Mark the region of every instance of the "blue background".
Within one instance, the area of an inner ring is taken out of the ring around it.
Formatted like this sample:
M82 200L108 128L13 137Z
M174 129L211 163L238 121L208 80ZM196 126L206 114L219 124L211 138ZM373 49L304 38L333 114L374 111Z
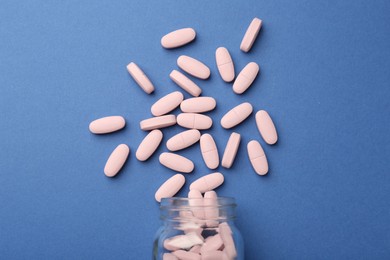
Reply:
M203 95L217 97L217 109L208 114L214 118L214 125L210 132L215 137L221 156L230 132L219 125L219 120L228 109L244 101L250 101L256 110L266 109L274 119L280 138L278 144L272 147L265 145L255 126L254 115L233 130L242 134L242 142L234 167L229 170L219 168L225 175L225 184L216 191L221 195L234 196L237 201L237 224L246 240L245 248L247 259L390 259L390 253L390 26L390 2L385 0L371 1L190 1L11 1L1 0L0 8L0 259L150 259L153 237L160 224L158 204L154 200L154 191L174 173L158 164L158 154L166 150L164 144L146 164L135 160L135 150L146 133L139 129L139 121L151 116L149 107L161 96L179 89L168 77L179 55L186 54L202 60L212 69L212 75L209 81L193 80L203 88ZM258 62L262 72L251 88L242 96L234 95L230 85L221 80L216 69L214 53L219 45L230 49L237 73L250 61ZM130 159L120 174L111 180L103 175L103 167L110 153L120 143L127 143L133 150ZM163 34L182 27L194 27L198 34L195 42L183 48L168 51L159 46ZM261 177L253 172L246 154L246 143L255 138L262 143L270 164L269 176ZM127 128L119 132L103 136L92 135L88 130L89 121L108 115L123 115L127 121ZM152 96L144 94L127 73L125 65L134 60L148 75L157 88ZM250 53L246 54L238 49L249 22L256 16L264 20L263 28ZM185 196L192 181L209 172L201 158L198 145L179 153L195 161L196 171L186 176L187 184L178 195ZM174 127L164 130L164 142L182 128Z

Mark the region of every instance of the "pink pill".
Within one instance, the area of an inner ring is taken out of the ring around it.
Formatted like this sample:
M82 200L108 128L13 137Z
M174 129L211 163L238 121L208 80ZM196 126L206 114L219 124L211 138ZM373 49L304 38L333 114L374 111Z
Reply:
M248 52L251 48L257 37L262 25L262 20L261 20L258 18L254 18L247 29L247 30L242 40L240 47L241 50L245 52Z
M194 29L190 28L185 28L177 30L176 30L169 33L162 37L161 41L161 45L165 48L169 49L172 48L176 48L187 44L194 40L196 36L196 33Z
M196 190L190 190L188 194L189 204L192 207L190 208L194 208L192 211L194 217L198 219L204 219L205 217L203 206L203 197L200 191Z
M165 116L154 117L140 121L140 128L145 131L162 128L168 127L176 124L176 119L175 115L163 115Z
M178 250L171 253L181 260L200 260L202 259L200 255L195 253L182 250Z
M205 208L205 213L206 225L209 227L214 227L218 226L219 222L218 223L219 213L217 195L218 194L214 191L207 191L206 193L205 191L203 203Z
M237 253L232 235L232 232L229 226L226 222L219 224L219 233L224 245L224 250L229 258L232 259L234 259L237 255Z
M221 124L223 128L228 129L229 129L239 124L245 120L252 112L253 108L251 104L247 102L245 102L235 107L226 113L221 120Z
M141 69L133 62L132 62L126 66L129 73L140 87L148 94L150 94L154 91L154 87L150 80L149 79Z
M183 94L179 91L175 91L161 98L151 106L151 113L155 116L160 116L166 114L170 112L180 105L184 98Z
M221 165L226 168L230 168L232 165L236 157L237 152L240 144L241 138L240 134L233 132L230 136L226 146L225 149L223 156Z
M205 115L193 113L182 113L177 116L177 123L181 126L187 128L203 130L208 129L212 126L212 119L209 117Z
M181 189L185 182L185 177L181 174L176 174L163 183L156 192L155 194L155 198L157 202L161 202L162 197L163 198L168 198L172 197Z
M216 101L214 98L210 97L193 97L195 98L190 98L185 100L181 103L180 107L183 112L190 113L201 113L213 110L216 106Z
M206 165L209 169L216 169L219 165L219 157L217 147L213 138L210 134L203 134L200 139L200 145L202 156Z
M89 129L92 133L97 134L104 134L109 133L120 130L121 129L125 126L125 119L121 116L107 116L109 117L105 117L92 121L89 125Z
M160 130L156 129L152 131L143 139L143 140L140 144L136 152L136 158L140 161L144 161L148 159L157 149L161 142L163 137L163 133Z
M210 69L203 63L198 60L191 57L185 55L181 55L177 60L177 65L183 70L189 74L195 77L202 79L207 79L210 75Z
M165 240L163 244L165 249L172 251L183 249L189 249L195 245L202 245L204 242L202 237L196 233L192 232L185 235L178 235Z
M227 49L223 47L219 47L216 51L216 63L220 74L222 78L225 82L230 82L234 80L235 74L234 65L231 57Z
M163 260L179 260L177 257L170 253L164 253L163 256Z
M200 247L200 245L196 245L192 247L189 251L193 253L200 254L201 245Z
M125 144L119 144L111 154L108 159L105 166L104 171L105 175L108 177L114 177L121 169L125 163L127 159L130 152L130 151L129 147Z
M268 164L266 156L259 142L255 140L251 140L247 145L248 155L253 168L257 174L262 175L263 175L267 174L268 170Z
M221 236L218 234L215 235L210 237L206 239L204 244L202 245L201 250L201 254L203 255L208 252L211 251L216 251L220 249L223 245L223 242Z
M177 151L188 147L199 141L201 135L198 129L190 129L177 134L169 139L166 144L169 151Z
M197 190L201 192L202 193L213 190L221 185L224 181L224 177L221 173L217 172L216 172L204 176L194 181L190 186L190 190Z
M209 251L202 254L202 260L230 260L234 258L229 259L225 252L221 251Z
M256 121L258 129L261 135L266 143L272 145L276 143L278 139L278 137L276 129L274 124L273 121L268 113L264 110L261 110L256 113Z
M259 72L259 66L254 62L250 62L244 67L237 77L233 85L233 91L237 94L241 94L245 92L251 85L255 79Z
M176 70L173 70L170 74L170 78L180 87L186 91L193 96L197 97L198 96L200 95L202 91L200 87L198 86L191 80L183 74L180 72Z
M188 159L183 156L172 153L165 152L160 155L159 160L161 164L168 168L178 172L189 173L193 171L194 167L194 165L192 161Z

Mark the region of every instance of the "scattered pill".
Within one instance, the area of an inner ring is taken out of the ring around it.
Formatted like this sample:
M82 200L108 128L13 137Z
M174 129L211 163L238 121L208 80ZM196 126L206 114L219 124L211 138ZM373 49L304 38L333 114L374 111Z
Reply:
M237 133L233 132L230 136L226 146L225 149L223 156L221 165L226 168L230 168L232 165L235 159L240 143L241 139L241 135Z
M133 62L131 62L131 63L127 65L127 69L130 74L136 82L147 94L151 94L154 90L154 86L153 85L149 79L141 69Z
M241 94L245 92L251 85L255 79L259 72L259 65L254 62L250 62L244 67L237 77L233 85L233 91L237 94Z
M121 169L125 163L128 157L130 151L129 147L125 144L119 144L114 150L109 157L106 163L104 170L105 175L108 177L114 177Z
M216 61L217 67L222 78L225 82L230 82L234 80L235 74L234 65L231 57L228 50L227 49L223 47L219 47L216 51Z
M259 131L262 137L266 143L272 145L276 143L278 139L278 137L276 129L274 124L273 121L268 113L264 110L261 110L256 113L256 123Z
M185 182L185 177L181 174L176 174L163 183L156 192L155 194L155 198L157 202L161 202L162 197L163 198L168 198L172 197L181 189Z
M177 134L169 139L166 144L168 150L173 151L177 151L188 147L199 141L201 135L198 129L190 129Z
M219 165L219 157L217 147L213 138L210 134L203 134L200 139L200 145L202 156L206 165L209 169L216 169Z
M190 186L190 190L194 190L192 189L198 190L202 193L213 190L221 185L224 181L224 177L221 173L217 172L216 172L204 176L194 181Z
M223 242L225 249L224 249L227 255L230 259L234 259L237 255L237 253L232 235L232 231L229 226L226 222L224 222L219 225L219 233Z
M190 98L185 100L181 103L180 108L182 112L191 113L201 113L213 110L216 106L216 101L214 98L210 97L193 97L195 98Z
M248 52L251 48L257 37L262 25L262 20L261 20L258 18L254 18L247 29L245 34L242 40L240 47L241 50L245 52Z
M92 121L89 125L89 129L92 133L97 134L104 134L113 132L117 131L121 129L125 126L125 119L121 116L107 116L109 117L105 117Z
M156 150L160 144L162 140L163 136L163 134L160 130L156 129L152 131L143 139L143 140L140 144L136 152L136 158L140 161L144 161L148 159Z
M161 45L165 48L169 49L172 48L176 48L187 44L194 40L196 36L196 33L194 29L190 28L182 28L184 29L179 29L171 32L162 37L161 41Z
M163 115L165 116L154 117L140 121L140 128L145 131L150 130L168 127L173 125L176 124L176 119L175 115Z
M193 76L201 79L205 79L209 78L210 74L210 69L203 63L198 60L193 58L186 55L181 55L177 60L177 65L183 70L189 74Z
M177 257L170 253L164 253L163 256L163 260L179 260Z
M201 255L191 252L182 250L178 250L171 253L181 260L202 260Z
M212 124L212 119L209 117L205 115L193 113L182 113L177 116L177 123L181 126L187 128L203 130L211 128Z
M262 175L263 175L267 174L268 170L268 164L266 156L259 142L255 140L251 140L247 145L248 155L253 168L257 174Z
M151 113L155 116L160 116L166 114L170 112L180 105L184 98L183 94L178 91L176 91L166 95L153 104L151 108Z
M161 164L168 168L178 172L189 173L193 171L194 167L194 165L192 161L188 159L183 156L177 154L166 152L165 152L160 155L159 160Z
M223 128L228 129L229 129L239 124L245 120L252 112L253 108L251 104L247 102L245 102L235 107L226 113L221 120L221 124Z
M180 87L186 91L193 96L197 97L198 96L200 95L202 91L200 87L198 86L191 80L183 74L180 72L176 70L172 70L172 71L170 74L170 78Z

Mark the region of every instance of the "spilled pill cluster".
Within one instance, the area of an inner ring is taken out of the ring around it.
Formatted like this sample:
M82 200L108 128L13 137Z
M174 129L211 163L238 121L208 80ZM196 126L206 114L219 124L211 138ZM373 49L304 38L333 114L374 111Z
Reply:
M159 160L162 165L177 172L184 173L191 173L195 166L191 160L173 152L189 147L199 141L201 153L206 166L212 170L218 168L220 160L217 147L211 134L206 133L202 134L199 130L206 130L212 127L213 121L210 117L201 113L213 110L217 104L215 98L200 96L203 90L182 72L173 69L169 76L181 88L194 97L186 100L180 91L175 91L162 97L153 104L151 108L152 117L141 121L140 128L145 131L151 131L140 143L136 152L136 158L140 161L145 161L156 151L163 139L163 134L160 129L178 124L181 127L190 129L173 136L165 143L169 152L160 153ZM221 78L226 82L230 82L234 80L232 88L235 94L242 94L249 88L259 73L259 66L254 62L248 63L235 78L234 63L226 47L218 47L215 53L216 63ZM178 67L191 76L204 80L208 79L211 73L209 67L200 61L185 55L180 55L177 60ZM220 121L221 126L226 129L231 129L245 120L253 111L253 106L248 102L243 102L227 112ZM108 177L113 177L118 173L128 158L131 149L125 144L120 144L110 155L105 165L104 172ZM189 43L195 39L197 33L191 28L185 28L171 32L161 38L161 45L167 49L176 48ZM255 172L260 175L265 175L268 171L268 162L263 149L258 141L252 140L247 145L248 156ZM274 124L269 114L265 110L261 110L256 113L256 122L259 132L266 143L271 145L276 143L278 138ZM89 124L90 131L95 134L104 134L120 130L125 126L125 119L121 116L110 116L95 120ZM185 180L184 175L178 174L164 182L154 196L158 202L162 198L174 196L184 184ZM234 162L241 139L241 134L233 132L229 138L222 157L221 165L226 168L230 168ZM128 72L145 93L150 94L155 90L152 83L142 70L132 61L127 67ZM254 18L250 24L242 40L240 48L243 52L248 52L255 41L262 24L260 19ZM169 113L180 106L182 113L176 116Z
M219 158L218 148L211 134L199 131L210 129L213 124L213 119L203 113L213 110L217 104L215 98L200 96L203 90L185 74L177 70L172 70L169 76L180 88L194 97L185 100L181 91L175 91L162 97L152 105L151 112L153 116L140 122L140 128L145 131L150 131L138 146L135 157L140 161L147 161L157 149L163 140L163 133L160 129L178 124L180 126L188 129L169 138L165 144L169 152L164 152L159 155L159 162L164 166L178 173L164 182L155 193L155 199L159 202L164 198L171 198L183 187L185 180L183 173L189 173L193 171L195 166L191 160L174 152L184 149L199 142L202 157L207 167L212 170L216 169L220 163L225 168L229 168L233 165L241 139L241 134L232 132L227 142L222 158ZM164 254L163 259L235 259L236 254L230 228L226 222L221 223L214 221L214 223L203 223L205 227L215 227L216 233L207 237L202 236L202 228L198 226L198 232L189 232L164 240L164 249L170 252ZM233 61L226 47L218 47L215 53L216 64L222 80L226 82L233 82L232 88L234 92L239 95L245 92L252 84L259 73L260 67L254 62L248 63L236 77ZM214 190L224 182L224 175L218 171L199 178L191 184L188 198L200 199L201 203L208 201L212 203L218 199ZM219 122L224 129L230 129L238 125L251 115L254 107L248 102L244 102L228 110ZM196 59L182 54L177 60L178 67L187 74L198 79L207 80L210 76L211 72L208 66ZM104 168L105 176L114 177L121 169L129 156L130 150L126 144L119 144L109 157ZM195 39L197 33L191 28L184 28L172 32L162 37L161 46L167 49L176 48L189 43ZM248 156L254 170L258 175L265 175L268 171L268 164L266 156L262 147L258 141L252 140L247 145ZM269 114L265 110L261 110L256 113L256 123L261 136L267 144L272 145L277 142L278 136L273 122ZM125 119L120 116L110 116L95 120L89 124L90 131L95 134L104 134L120 130L125 126ZM128 72L145 93L150 94L155 90L153 84L137 64L131 62L127 67ZM244 52L248 52L255 41L262 24L260 19L254 18L247 29L239 48ZM205 208L201 213L191 212L194 222L208 220ZM182 113L176 116L169 113L180 106ZM218 218L218 211L213 213L211 219Z

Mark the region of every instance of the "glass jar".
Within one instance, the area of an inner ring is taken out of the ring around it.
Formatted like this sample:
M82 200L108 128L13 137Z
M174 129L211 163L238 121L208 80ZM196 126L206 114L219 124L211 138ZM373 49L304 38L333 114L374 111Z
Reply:
M153 246L153 259L158 260L188 259L233 260L231 259L240 260L244 259L244 245L242 237L239 231L234 224L236 203L234 199L225 197L209 198L181 198L176 197L170 198L162 199L160 206L160 217L163 223L157 233Z

